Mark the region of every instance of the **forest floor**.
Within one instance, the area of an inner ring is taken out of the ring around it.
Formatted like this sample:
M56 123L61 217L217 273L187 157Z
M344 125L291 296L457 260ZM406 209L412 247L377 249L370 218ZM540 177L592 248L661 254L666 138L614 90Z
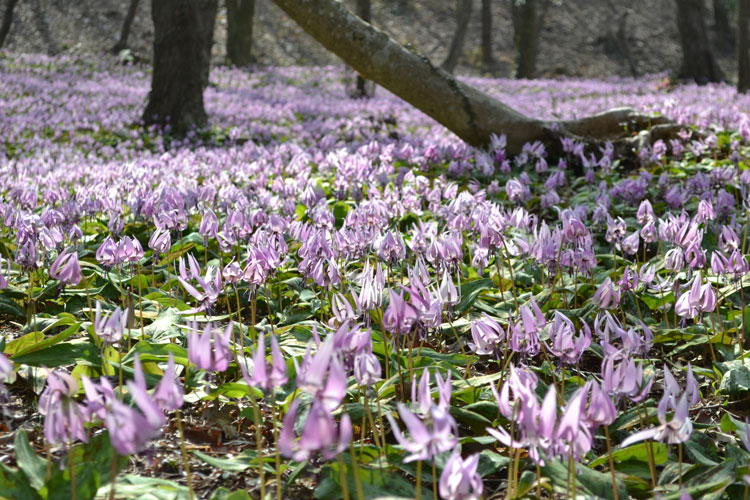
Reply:
M679 67L681 55L672 0L630 0L618 1L566 0L560 3L549 1L544 8L537 70L541 77L569 76L602 77L632 75L623 49L623 39L631 54L638 75L675 71ZM107 51L118 38L122 21L129 2L125 0L81 0L74 2L58 0L43 3L39 0L20 1L8 41L9 48L22 52L96 54ZM412 46L437 62L441 62L447 53L455 24L454 14L455 4L452 0L373 0L373 23L400 42ZM259 65L316 65L339 64L338 60L308 36L269 0L256 0L256 18L254 26L255 56ZM493 76L509 77L513 69L513 39L508 1L495 1L493 39L496 61ZM136 59L150 61L153 32L148 1L141 0L133 26L129 46ZM470 26L458 71L465 74L481 74L479 2L475 2ZM220 64L225 62L226 10L220 1L213 51L214 62ZM719 46L711 19L707 22L719 62L726 75L736 75L734 48ZM618 34L622 17L627 10L628 15L622 39Z

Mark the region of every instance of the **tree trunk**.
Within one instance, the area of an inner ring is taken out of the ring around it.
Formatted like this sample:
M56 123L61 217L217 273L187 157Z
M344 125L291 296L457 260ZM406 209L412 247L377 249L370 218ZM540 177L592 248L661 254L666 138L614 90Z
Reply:
M277 5L309 34L365 77L376 82L442 124L470 145L481 147L488 145L492 134L507 135L507 153L512 156L520 153L525 143L541 140L551 150L559 147L561 136L574 138L589 143L600 143L607 140L616 141L616 147L631 153L634 146L648 140L664 137L676 132L670 121L664 117L645 116L626 107L576 120L549 122L527 117L479 90L464 83L432 64L427 57L405 49L384 33L359 19L340 0L274 0ZM652 133L643 133L631 139L632 131L642 129L653 124Z
M514 33L514 43L516 54L516 71L515 76L520 79L527 78L534 78L536 72L535 68L538 44L539 24L537 0L525 0L522 4L517 0L510 0Z
M127 42L132 24L139 4L139 0L130 0L128 8L121 30L119 39L113 47L112 52L116 54L127 48Z
M212 41L213 27L217 6L217 0L152 0L152 16L154 24L154 52L152 81L147 105L142 118L146 125L156 124L162 126L169 124L172 130L182 134L193 126L202 127L208 122L203 101L203 90L207 82L210 63L210 48Z
M31 0L31 7L34 12L33 14L37 30L40 33L42 40L47 47L47 52L51 55L56 55L59 51L57 44L53 38L50 29L46 13L39 0Z
M14 9L17 3L17 0L7 0L6 6L4 14L2 21L2 25L0 25L0 49L3 46L11 27Z
M495 68L495 62L493 52L493 46L492 27L493 23L492 16L492 9L491 0L482 0L481 7L481 38L482 60L482 67L484 72L493 73Z
M203 90L209 85L209 74L214 35L215 22L218 9L218 0L197 0L197 4L200 12L201 18L198 24L200 31L199 35L203 44L203 56L205 63L202 64L203 71L201 81ZM196 0L180 0L191 2Z
M704 21L705 15L704 0L675 0L677 12L677 20L683 55L682 65L679 74L680 78L693 80L700 84L711 82L718 82L723 80L723 76L710 49Z
M470 20L473 0L456 0L456 16L457 26L446 58L441 67L449 73L453 73L460 59L466 34L468 30L468 25Z
M227 18L227 32L226 49L228 62L239 67L249 66L253 61L252 50L253 24L255 5L255 0L226 0Z
M749 31L750 17L750 0L739 0L738 29L738 79L737 90L741 93L747 93L750 89L750 35Z
M732 26L730 22L730 11L731 7L728 0L713 0L714 27L718 40L724 49L731 49L735 44L735 34Z
M360 18L367 23L371 23L371 0L357 0L357 13ZM356 80L356 89L353 97L358 98L366 98L371 96L371 92L368 88L367 80L358 74Z

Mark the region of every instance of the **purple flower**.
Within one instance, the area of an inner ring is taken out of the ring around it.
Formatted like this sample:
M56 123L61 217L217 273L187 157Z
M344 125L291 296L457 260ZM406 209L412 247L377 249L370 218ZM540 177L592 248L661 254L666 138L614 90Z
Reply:
M64 444L77 439L84 442L88 440L84 426L85 416L83 408L72 398L78 393L78 385L73 377L66 373L59 371L50 372L47 379L47 386L40 396L38 403L38 408L41 414L45 415L44 434L47 441L52 444Z
M156 229L152 234L149 240L149 247L154 251L156 255L160 254L164 254L168 252L171 247L171 237L169 229Z
M675 311L680 317L693 319L704 312L710 312L715 309L717 301L716 295L710 283L702 284L702 277L699 271L694 278L690 290L679 297L675 305Z
M121 262L137 263L144 257L144 251L140 243L137 238L132 238L125 236L120 241L118 247L118 260Z
M269 368L266 362L264 334L261 331L258 341L257 347L254 351L253 356L253 366L252 375L248 375L242 362L239 363L243 376L248 384L259 388L266 393L271 393L273 389L284 385L288 380L287 371L287 367L281 352L275 335L271 335L271 352L272 362Z
M221 274L218 268L209 265L205 277L198 276L194 278L201 287L200 291L180 276L178 279L188 293L197 300L198 306L194 311L209 311L215 302L217 301L222 290ZM183 264L181 271L185 270Z
M343 413L338 431L336 429L336 424L329 410L322 405L317 400L313 402L305 422L299 439L297 439L295 431L295 422L300 401L296 398L291 404L288 411L283 420L281 431L278 437L278 445L280 453L284 456L299 462L306 460L318 451L327 460L334 458L346 449L352 437L352 429L350 417L347 413Z
M10 268L10 260L6 260L6 272L4 277L0 271L0 286L0 290L6 289L9 285ZM1 267L3 259L0 258L0 265ZM0 266L0 270L2 270Z
M381 379L382 373L382 369L377 356L370 352L363 352L355 355L354 366L354 377L358 384L365 386L370 386L375 384Z
M96 307L94 327L94 331L105 343L113 344L122 339L128 320L128 315L127 311L123 311L118 307L102 316L102 311L101 302L97 301Z
M385 328L392 333L401 334L408 333L419 317L414 307L405 301L402 294L396 294L393 290L389 290L389 304L384 314L383 320Z
M198 323L194 321L191 325L188 335L188 354L189 362L193 364L200 369L223 372L227 369L232 358L232 353L229 345L229 341L233 325L231 321L222 335L218 330L214 330L212 323L207 323L201 335L199 329Z
M584 323L577 339L575 336L575 328L572 321L556 310L554 319L548 331L551 344L547 347L551 353L559 358L561 362L570 365L576 364L580 359L583 353L591 345L591 333L589 327Z
M439 486L440 496L446 500L478 500L481 496L483 492L483 483L481 478L477 471L479 460L479 453L474 454L463 460L458 451L454 450L444 468L440 478Z
M67 285L74 286L81 282L82 277L81 270L79 263L77 252L69 250L66 250L59 255L50 268L50 277L54 278Z
M637 442L649 439L654 439L660 442L666 442L670 444L676 444L686 442L692 433L693 427L688 415L688 407L687 394L683 393L677 404L671 420L667 420L667 409L670 399L669 394L665 393L660 402L657 409L657 415L660 425L656 427L638 432L632 435L623 441L622 446L626 447Z
M404 463L420 460L427 460L442 452L447 451L455 447L458 442L456 436L458 435L457 426L453 418L447 411L435 405L431 406L426 424L403 404L399 402L397 406L399 414L409 432L410 439L405 438L392 416L388 413L387 417L391 425L395 438L403 448L411 454L404 459Z
M500 344L506 340L506 333L497 322L485 313L483 313L482 317L471 322L471 334L474 342L468 346L478 355L495 354L500 347Z
M607 277L604 282L599 285L592 299L592 301L602 309L614 309L618 307L621 297L621 293L620 289L615 287L615 286L609 277Z
M217 217L215 213L209 208L204 214L200 224L199 230L199 234L204 238L204 241L210 238L215 238L218 232L219 222Z
M162 377L153 394L153 398L159 408L163 410L177 410L183 405L184 390L177 377L174 359L171 352L169 355L167 368Z
M96 255L96 260L104 269L109 270L122 261L119 255L118 246L110 236L107 236L97 250Z

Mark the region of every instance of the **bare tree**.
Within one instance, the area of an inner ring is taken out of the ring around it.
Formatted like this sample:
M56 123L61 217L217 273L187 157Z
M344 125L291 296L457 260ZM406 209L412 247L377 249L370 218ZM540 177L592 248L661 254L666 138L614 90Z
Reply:
M127 48L127 43L134 18L139 4L139 0L130 0L126 14L122 25L119 39L112 48L112 52L116 54Z
M353 95L356 98L366 98L371 96L374 91L374 86L368 88L367 80L358 74L356 81L356 89ZM367 23L371 23L372 18L371 9L371 0L357 0L357 13L360 18Z
M538 47L539 23L538 0L510 0L514 33L514 43L516 54L516 67L515 74L516 78L534 78L536 74L536 60Z
M675 0L678 27L683 54L682 64L679 73L680 78L693 80L701 84L722 81L723 76L710 48L705 25L705 8L703 0Z
M405 49L384 33L359 19L340 0L274 0L277 5L309 34L364 76L376 82L439 122L469 144L476 146L488 146L493 134L507 134L507 153L514 155L520 153L524 144L540 140L552 151L559 150L560 137L570 137L591 145L599 145L608 140L613 141L618 153L632 153L634 147L655 139L673 136L680 128L665 117L645 115L628 108L620 108L576 120L546 121L525 116L481 91L462 82L430 62L427 57ZM634 137L633 131L641 131Z
M735 43L735 35L733 27L730 21L730 13L733 8L729 0L713 0L714 29L718 40L724 49L730 49L734 47Z
M738 27L738 79L737 90L741 93L747 93L750 89L750 35L749 31L750 17L750 0L739 0Z
M491 0L482 0L481 7L481 37L482 59L482 67L483 71L491 73L495 70L495 62L493 52L493 33L492 4Z
M51 33L46 13L40 0L31 0L31 6L33 11L33 15L37 29L41 36L43 42L47 47L47 52L53 55L58 53L59 49Z
M453 73L462 54L463 46L471 15L473 0L456 0L456 19L457 25L451 43L448 54L442 65L443 69L450 73Z
M3 17L2 22L0 26L0 47L1 49L9 33L12 22L14 9L17 3L17 0L7 0L6 6Z
M152 0L152 16L154 24L154 49L152 82L147 104L143 116L145 124L169 125L177 133L183 132L194 126L200 127L206 124L207 118L203 101L203 89L207 85L210 62L210 50L218 0Z
M255 8L255 0L226 0L227 18L227 30L226 49L228 62L239 67L247 66L253 62L252 50L253 32L253 23Z

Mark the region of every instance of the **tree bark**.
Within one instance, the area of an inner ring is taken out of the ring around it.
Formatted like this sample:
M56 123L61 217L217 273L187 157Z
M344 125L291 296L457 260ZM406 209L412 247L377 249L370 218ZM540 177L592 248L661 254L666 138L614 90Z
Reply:
M59 51L57 44L52 36L46 14L45 10L39 0L31 0L31 6L34 13L33 14L38 33L39 32L44 43L47 47L47 52L51 55L56 55Z
M495 68L495 62L493 52L493 46L492 27L493 23L492 16L492 5L491 0L482 0L481 7L481 38L482 60L482 67L484 72L493 73Z
M253 28L253 23L255 7L255 0L226 0L227 18L227 32L226 49L228 62L237 66L242 67L250 65L253 61L252 50Z
M370 0L357 0L357 13L360 18L367 23L371 23L372 16L371 13L371 4ZM356 80L356 89L353 97L358 98L366 98L371 96L366 79L362 75L358 74Z
M704 0L675 0L677 15L677 20L683 55L682 65L679 74L680 78L693 80L700 84L723 81L723 76L710 49L704 21L705 15Z
M0 49L3 46L11 27L13 16L14 9L17 3L17 0L7 0L6 6L3 17L2 21L2 25L0 25Z
M730 7L728 0L713 0L714 29L716 33L718 40L724 49L731 49L735 44L735 35L733 27L730 22Z
M119 39L113 47L112 52L116 54L127 48L127 42L134 18L139 4L139 0L130 0L127 12L122 25Z
M750 0L739 0L738 29L738 79L737 90L741 93L747 93L750 89L750 35L749 31L750 19Z
M468 25L470 20L473 0L456 0L456 18L457 26L452 39L448 54L441 67L449 73L453 73L458 63L461 56L464 42L468 29Z
M156 124L162 126L170 125L171 129L178 133L183 133L193 127L203 127L207 121L203 100L203 90L208 80L213 27L217 6L217 0L152 0L152 16L154 24L154 52L152 82L147 104L142 118L146 125Z
M514 43L516 54L516 71L515 76L520 79L527 78L534 78L536 75L536 60L538 45L539 21L537 0L510 0L514 33Z
M525 116L481 91L458 80L444 70L433 65L427 57L405 49L384 33L359 19L340 0L274 0L277 5L309 34L364 76L389 90L443 125L469 144L479 147L489 145L492 134L506 134L507 140L506 152L511 156L519 154L526 143L540 140L546 144L549 150L559 147L559 138L563 136L597 144L607 140L615 141L622 152L632 152L634 146L655 138L663 138L675 132L675 127L667 118L647 116L628 108L621 108L577 120L549 122ZM651 132L632 137L632 132L643 129L654 124Z

